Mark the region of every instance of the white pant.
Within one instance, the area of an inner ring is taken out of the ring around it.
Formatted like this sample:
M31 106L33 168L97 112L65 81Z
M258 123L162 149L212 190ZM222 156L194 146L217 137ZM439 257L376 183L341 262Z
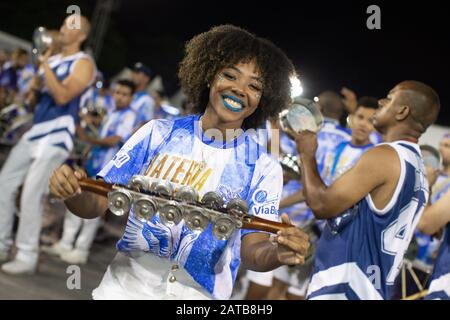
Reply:
M93 219L84 219L77 216L70 212L70 210L66 210L63 228L63 233L62 237L60 241L61 245L67 248L75 248L84 251L89 251L90 248L94 240L97 230L100 225L101 221L101 216ZM79 231L79 234L76 240L74 239Z
M134 257L129 257L119 252L109 266L98 288L93 291L92 295L95 300L167 300L171 299L178 300L211 300L210 296L182 267L170 262L168 259L159 257L150 253L146 253L136 252Z
M286 265L280 267L274 270L274 278L275 278L289 285L288 289L288 293L296 295L300 297L305 297L306 295L312 272L313 264L306 264L308 265L296 266L290 267Z
M251 270L247 270L246 275L247 279L252 282L261 286L270 287L272 286L272 282L274 271L263 272L259 272Z
M11 151L0 173L0 250L7 251L12 244L12 230L14 218L15 206L15 197L19 187L23 182L23 187L20 202L19 225L16 240L16 245L18 249L18 259L36 262L38 257L39 238L41 229L42 207L42 198L48 190L49 179L53 171L63 163L69 155L67 151L59 147L45 145L45 149L36 141L28 141L23 137Z

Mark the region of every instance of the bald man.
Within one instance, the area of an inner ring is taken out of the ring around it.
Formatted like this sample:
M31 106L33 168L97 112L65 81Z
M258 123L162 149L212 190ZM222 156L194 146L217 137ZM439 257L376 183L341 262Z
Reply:
M81 95L87 90L95 78L96 70L94 61L85 53L80 50L81 44L87 39L90 27L89 22L85 17L72 15L65 20L60 29L61 53L52 56L51 48L40 58L40 68L39 73L43 80L44 85L41 91L41 96L35 110L32 128L26 132L18 143L12 150L0 173L0 262L9 260L9 250L12 244L12 231L15 208L15 195L19 186L23 184L20 202L19 223L16 240L17 253L13 260L2 265L1 269L6 273L15 274L31 273L35 272L38 259L38 251L42 212L41 199L47 190L48 180L53 170L60 166L68 157L73 147L72 138L75 134L75 128L78 121L79 104ZM73 23L79 21L79 25Z
M302 179L306 200L317 219L326 219L327 222L317 246L314 272L308 291L308 299L390 299L393 295L393 285L401 267L404 255L428 199L428 184L425 177L421 153L416 141L436 119L440 108L439 97L433 89L422 83L414 81L404 81L391 90L386 98L379 101L379 108L373 117L373 124L378 131L385 136L386 142L375 147L364 153L354 167L341 176L328 187L322 181L317 170L315 155L317 144L316 135L310 132L299 134L296 140L301 159Z

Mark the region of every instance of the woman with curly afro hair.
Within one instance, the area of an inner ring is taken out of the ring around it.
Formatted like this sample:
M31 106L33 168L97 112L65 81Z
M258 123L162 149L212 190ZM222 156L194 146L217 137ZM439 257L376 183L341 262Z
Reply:
M291 102L291 86L290 79L295 73L292 63L280 49L270 42L264 39L256 37L243 29L230 25L224 25L213 28L209 31L198 35L189 41L186 46L186 55L180 65L179 74L183 90L187 95L194 106L194 112L203 113L207 116L222 120L225 126L233 122L242 122L243 129L256 128L262 125L265 120L276 115ZM224 96L229 94L242 101L243 109L230 107L215 96L215 86L226 92L218 92ZM252 77L248 83L243 83L236 77L235 73L242 74L242 70L234 70L237 64L245 65L250 68L250 72ZM246 86L245 88L237 86L237 84ZM243 97L249 101L244 101Z
M198 114L171 120L156 119L147 123L132 136L109 164L105 166L97 176L110 183L126 185L134 175L145 175L150 179L169 181L176 188L190 185L201 196L212 190L227 203L237 197L247 202L250 214L269 220L280 220L289 223L287 216L279 217L278 207L282 189L282 170L277 160L261 149L253 136L242 130L258 128L269 117L274 116L290 103L290 77L295 69L282 51L267 40L261 39L240 28L227 25L217 27L196 36L186 44L186 55L181 64L179 73L183 87ZM203 232L191 230L184 220L174 225L163 224L158 213L148 219L137 216L131 208L123 238L117 243L118 253L108 268L100 286L92 292L94 299L228 299L231 295L239 266L256 271L269 271L285 264L302 264L309 245L307 235L295 227L287 228L271 241L269 234L252 230L237 229L224 239L217 235L218 230L211 221ZM66 165L54 172L50 185L52 192L63 199L72 212L84 218L92 218L100 215L109 206L105 199L87 192L74 192L79 189L78 179L84 176L82 172L74 172Z

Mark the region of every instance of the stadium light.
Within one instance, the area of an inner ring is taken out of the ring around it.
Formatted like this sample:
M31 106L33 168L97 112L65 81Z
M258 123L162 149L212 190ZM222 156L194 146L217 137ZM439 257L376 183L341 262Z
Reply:
M301 82L299 78L295 76L294 76L290 78L291 82L291 97L293 98L302 95L303 91L303 86L302 88Z

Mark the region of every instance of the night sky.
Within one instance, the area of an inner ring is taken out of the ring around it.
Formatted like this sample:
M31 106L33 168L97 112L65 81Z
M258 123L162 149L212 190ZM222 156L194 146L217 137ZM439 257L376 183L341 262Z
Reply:
M183 44L194 35L218 24L231 23L271 40L284 50L293 61L301 77L307 97L312 97L326 89L339 90L343 85L354 89L359 96L368 95L383 97L398 82L409 79L423 81L437 90L441 98L441 112L438 124L450 125L448 78L450 71L450 63L448 11L444 9L444 1L429 0L425 2L399 1L271 1L152 1L122 0L112 14L111 21L100 58L97 62L103 72L110 77L126 65L131 65L136 61L143 61L163 76L165 87L169 94L178 89L176 74L178 64L183 54ZM65 16L65 8L70 4L78 4L85 15L91 17L95 1L30 1L17 0L9 3L0 4L0 9L3 14L0 24L1 30L23 37L29 37L37 24L57 28ZM366 10L371 3L381 7L381 30L369 30L366 26L367 15Z

